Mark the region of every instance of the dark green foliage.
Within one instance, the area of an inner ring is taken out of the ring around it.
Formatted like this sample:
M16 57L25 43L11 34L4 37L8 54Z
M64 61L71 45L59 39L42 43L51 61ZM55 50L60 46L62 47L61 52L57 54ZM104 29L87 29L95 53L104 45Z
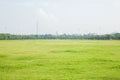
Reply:
M108 34L101 35L91 34L90 33L88 34L81 35L75 34L69 35L69 34L55 35L50 34L38 35L20 35L6 34L1 33L0 36L0 40L17 40L32 39L73 39L88 40L120 40L120 33Z

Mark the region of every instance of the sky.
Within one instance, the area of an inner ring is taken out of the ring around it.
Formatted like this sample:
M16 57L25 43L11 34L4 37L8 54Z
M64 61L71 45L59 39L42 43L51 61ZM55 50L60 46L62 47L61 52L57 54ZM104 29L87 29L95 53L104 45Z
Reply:
M120 0L0 0L0 33L22 34L36 34L37 24L38 26L38 34L65 34L63 33L70 34L83 34L90 33L105 34L109 33L120 32Z

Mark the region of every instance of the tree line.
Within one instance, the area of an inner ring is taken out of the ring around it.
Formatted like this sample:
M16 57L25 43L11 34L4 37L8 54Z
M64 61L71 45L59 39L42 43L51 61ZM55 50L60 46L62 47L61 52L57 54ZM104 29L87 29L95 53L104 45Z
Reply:
M37 35L19 35L4 33L0 33L0 40L19 40L34 39L71 39L75 40L73 39L84 40L120 40L120 33L108 34L99 35L90 33L88 34L81 35L79 34L73 34L69 35L71 34L67 34L55 35L51 34Z

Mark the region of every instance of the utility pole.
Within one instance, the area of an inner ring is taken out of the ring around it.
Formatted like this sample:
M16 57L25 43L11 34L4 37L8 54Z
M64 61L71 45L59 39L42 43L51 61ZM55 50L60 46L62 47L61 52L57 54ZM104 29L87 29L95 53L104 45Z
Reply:
M36 23L36 37L38 40L38 32L39 20L37 18Z
M103 34L101 32L101 26L99 26L99 35Z
M56 32L57 40L59 35L57 30Z

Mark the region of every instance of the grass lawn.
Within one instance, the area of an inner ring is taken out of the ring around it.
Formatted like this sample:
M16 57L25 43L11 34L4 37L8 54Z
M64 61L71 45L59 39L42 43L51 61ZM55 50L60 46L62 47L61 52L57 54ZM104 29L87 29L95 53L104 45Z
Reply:
M116 41L112 40L108 41L86 40L7 40L1 40L0 43L0 80L120 80L120 41Z

